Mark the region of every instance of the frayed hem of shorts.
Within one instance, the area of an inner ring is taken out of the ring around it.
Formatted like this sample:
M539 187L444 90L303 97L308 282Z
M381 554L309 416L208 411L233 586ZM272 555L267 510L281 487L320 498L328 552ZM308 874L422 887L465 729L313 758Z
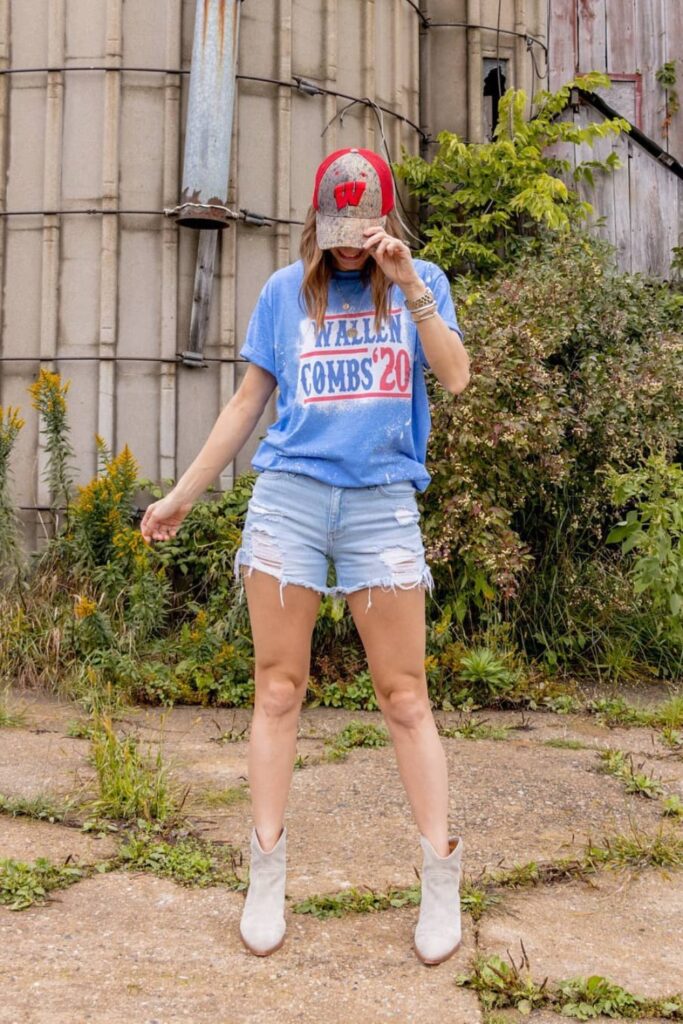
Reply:
M430 567L426 564L418 579L408 584L402 584L390 576L386 576L349 587L337 586L329 589L333 597L345 596L363 589L368 589L368 603L366 607L366 612L371 606L371 591L373 587L379 587L385 591L390 590L395 593L397 587L404 590L422 587L428 590L431 596L434 586L434 582Z
M238 602L242 602L244 598L244 579L239 570L240 565L244 565L249 569L248 576L252 574L254 568L271 576L280 583L280 603L284 608L284 599L283 592L285 587L289 584L301 586L314 591L323 596L330 593L330 588L321 586L310 582L285 576L281 577L263 565L255 566L246 553L241 548L235 556L234 569L235 582L239 585Z

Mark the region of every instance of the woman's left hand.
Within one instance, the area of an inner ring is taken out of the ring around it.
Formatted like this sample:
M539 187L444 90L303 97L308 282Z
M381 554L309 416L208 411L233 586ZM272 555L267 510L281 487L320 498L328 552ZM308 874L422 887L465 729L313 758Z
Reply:
M363 244L363 248L369 251L385 275L395 284L402 288L419 283L419 278L416 272L409 247L402 241L390 235L380 225L363 229L367 239Z

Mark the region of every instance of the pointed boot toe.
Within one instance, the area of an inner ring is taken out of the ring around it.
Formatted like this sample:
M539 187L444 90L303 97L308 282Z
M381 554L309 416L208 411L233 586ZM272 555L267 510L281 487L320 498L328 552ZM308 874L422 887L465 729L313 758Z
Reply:
M460 879L463 843L460 836L449 837L449 854L444 857L439 856L428 839L421 834L420 841L423 852L423 868L421 878L421 897L419 917L413 938L415 953L424 964L438 964L449 958L457 949L461 942Z
M283 945L286 928L284 909L286 870L286 826L273 849L267 852L262 849L256 831L253 827L250 846L251 856L249 876L249 886L240 922L240 936L246 948L256 955L265 956L274 952Z

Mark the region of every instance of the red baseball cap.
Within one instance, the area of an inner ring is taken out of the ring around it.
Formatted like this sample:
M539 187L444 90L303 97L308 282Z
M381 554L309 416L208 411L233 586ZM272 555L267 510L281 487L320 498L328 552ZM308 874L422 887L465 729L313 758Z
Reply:
M370 150L359 148L346 148L330 153L317 168L312 202L316 212L316 238L319 248L348 247L360 248L365 240L363 232L367 226L386 226L386 215L395 205L394 183L390 167L382 157Z

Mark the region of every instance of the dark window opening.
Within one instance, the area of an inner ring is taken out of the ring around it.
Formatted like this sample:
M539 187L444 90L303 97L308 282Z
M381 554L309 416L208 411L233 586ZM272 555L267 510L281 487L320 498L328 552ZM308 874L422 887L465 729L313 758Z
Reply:
M500 100L507 88L507 60L498 61L486 58L484 62L484 86L483 90L484 102L484 111L486 135L489 140L493 138L493 134L499 119L499 108Z

